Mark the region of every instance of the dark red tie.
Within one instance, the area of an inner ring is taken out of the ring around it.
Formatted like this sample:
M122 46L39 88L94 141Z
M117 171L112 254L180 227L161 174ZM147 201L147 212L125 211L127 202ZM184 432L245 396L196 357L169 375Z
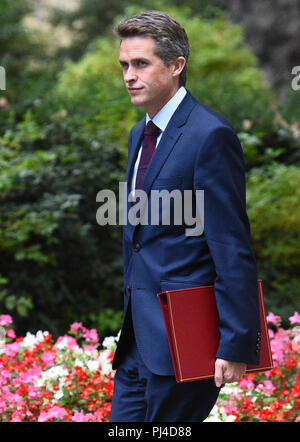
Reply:
M135 188L137 189L141 189L142 183L148 166L155 150L158 134L159 136L160 129L150 120L147 124L144 131L144 136L141 156L138 169Z

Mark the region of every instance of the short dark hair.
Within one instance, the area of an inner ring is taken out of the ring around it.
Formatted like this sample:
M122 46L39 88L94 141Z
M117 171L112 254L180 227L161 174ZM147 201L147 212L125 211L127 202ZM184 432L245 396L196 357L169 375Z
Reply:
M179 77L179 86L185 86L186 81L187 65L190 52L190 48L188 38L185 31L178 22L173 19L170 15L164 12L155 10L150 10L122 19L115 29L118 36L121 39L137 36L146 36L150 37L154 40L156 48L156 55L160 57L165 65L167 66L178 57L182 56L186 59L186 63Z

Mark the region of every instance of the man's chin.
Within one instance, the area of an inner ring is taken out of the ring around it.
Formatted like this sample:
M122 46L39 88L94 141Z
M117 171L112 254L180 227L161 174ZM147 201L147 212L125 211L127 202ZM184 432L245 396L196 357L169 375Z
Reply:
M144 105L144 101L139 97L131 96L131 104L135 106L142 106Z

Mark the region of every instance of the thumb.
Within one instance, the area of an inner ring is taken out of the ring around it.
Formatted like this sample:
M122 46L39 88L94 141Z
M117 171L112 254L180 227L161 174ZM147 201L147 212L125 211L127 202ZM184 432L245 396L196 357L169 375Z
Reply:
M214 377L215 383L217 387L221 387L221 386L223 383L223 367L221 361L217 359L215 363L215 373Z

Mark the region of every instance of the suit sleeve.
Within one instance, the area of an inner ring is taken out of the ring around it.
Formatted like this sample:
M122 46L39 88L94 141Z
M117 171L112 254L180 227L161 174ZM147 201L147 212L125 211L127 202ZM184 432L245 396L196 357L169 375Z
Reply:
M212 131L200 146L195 164L194 189L204 189L204 235L215 266L216 275L215 282L215 294L219 316L220 340L217 357L229 360L254 364L258 364L259 352L257 344L259 328L259 314L257 272L256 263L250 240L250 227L246 209L245 172L243 153L239 140L233 130L228 127L221 127Z

